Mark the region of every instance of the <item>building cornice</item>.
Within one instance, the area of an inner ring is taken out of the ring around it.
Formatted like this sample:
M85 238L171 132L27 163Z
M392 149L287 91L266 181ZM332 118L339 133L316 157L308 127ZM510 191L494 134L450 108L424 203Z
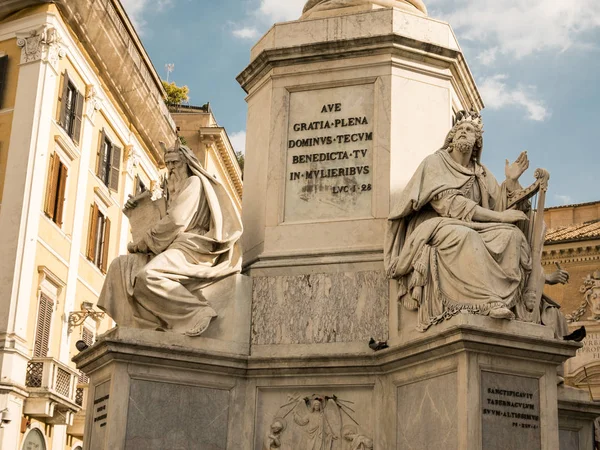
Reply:
M565 245L552 245L546 244L542 253L542 264L545 265L553 264L554 262L565 263L574 263L581 262L600 261L600 241L597 240L593 241L584 241L575 246Z
M342 58L354 58L384 54L391 54L397 57L412 57L438 68L449 68L457 80L459 85L469 87L465 89L459 89L460 94L465 96L466 104L475 109L483 109L484 105L480 95L472 96L467 92L477 92L475 82L472 75L460 50L453 49L422 41L396 34L383 35L322 42L277 48L265 49L238 75L237 80L244 90L248 93L252 91L256 84L274 69L287 66L320 62Z
M234 190L237 195L237 199L240 204L243 192L242 174L238 164L235 161L236 156L227 134L223 127L201 127L199 131L201 139L208 137L212 138L215 142L219 157L227 173L229 179L233 185Z

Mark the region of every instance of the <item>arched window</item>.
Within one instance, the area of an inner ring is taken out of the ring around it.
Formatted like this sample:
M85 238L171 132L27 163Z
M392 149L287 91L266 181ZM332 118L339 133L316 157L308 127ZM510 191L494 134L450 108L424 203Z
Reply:
M47 450L44 434L39 430L34 428L34 429L30 430L26 436L23 442L22 450Z

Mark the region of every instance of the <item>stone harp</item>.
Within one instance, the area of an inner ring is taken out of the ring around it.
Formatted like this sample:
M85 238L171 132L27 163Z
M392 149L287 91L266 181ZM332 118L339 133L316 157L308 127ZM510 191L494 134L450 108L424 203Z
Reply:
M550 175L547 170L538 168L534 174L535 182L526 188L509 193L507 209L516 208L523 210L530 199L537 195L537 200L534 209L529 209L529 216L530 220L523 230L529 242L532 254L532 271L530 275L530 280L541 280L543 276L542 269L541 260L545 234L544 225L544 215L546 194ZM535 294L536 304L531 313L532 315L531 320L536 323L540 322L540 306L543 290L543 283L532 284L528 281L527 286L529 290L534 286L536 290Z

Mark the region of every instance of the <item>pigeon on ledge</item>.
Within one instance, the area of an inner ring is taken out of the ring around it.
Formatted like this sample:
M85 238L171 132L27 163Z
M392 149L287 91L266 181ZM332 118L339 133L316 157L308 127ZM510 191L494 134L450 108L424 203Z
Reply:
M376 352L385 349L389 348L387 341L375 341L372 337L369 342L369 346L372 350Z
M585 326L583 326L578 329L574 331L570 334L568 335L563 337L563 340L568 341L581 342L586 336L587 335Z

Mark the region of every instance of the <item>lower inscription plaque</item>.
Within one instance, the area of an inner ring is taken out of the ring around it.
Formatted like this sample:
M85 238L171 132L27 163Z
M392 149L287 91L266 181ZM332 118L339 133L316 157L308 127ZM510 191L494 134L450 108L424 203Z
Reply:
M533 378L488 372L484 371L481 375L481 403L483 448L487 450L499 450L523 448L525 442L527 450L541 450L540 409L539 379Z

